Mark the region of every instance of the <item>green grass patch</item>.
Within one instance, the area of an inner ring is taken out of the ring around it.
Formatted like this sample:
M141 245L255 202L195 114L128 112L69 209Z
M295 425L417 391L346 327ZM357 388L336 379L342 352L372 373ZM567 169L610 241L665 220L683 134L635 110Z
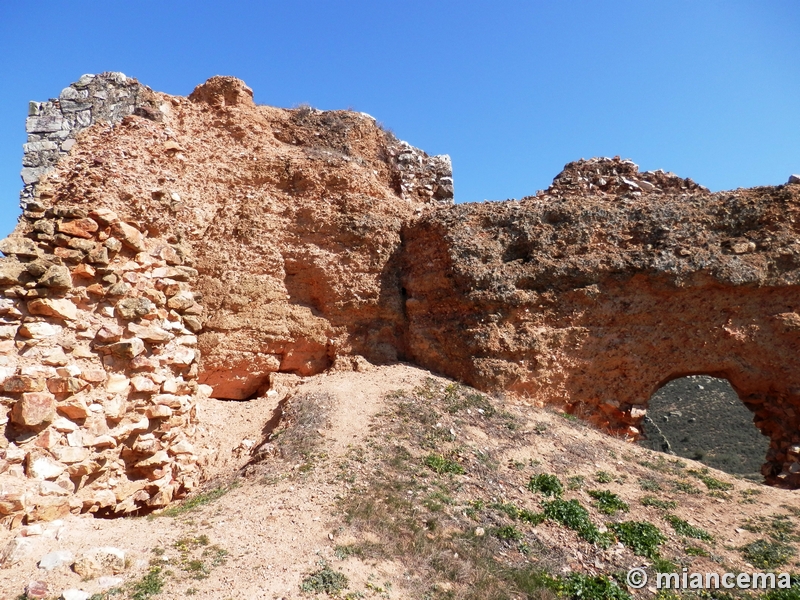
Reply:
M787 564L794 554L794 548L790 545L772 540L760 539L740 548L743 557L757 568L768 569L775 568Z
M535 526L544 521L545 517L542 513L536 513L527 509L518 507L512 503L503 504L501 503L493 503L488 507L504 513L512 519L517 520L531 524Z
M651 495L646 495L640 499L640 504L644 506L648 506L665 510L672 510L678 507L678 503L670 500L661 500Z
M693 485L687 480L679 480L671 482L674 489L681 492L692 495L698 495L702 493L700 489Z
M693 526L686 521L674 515L667 515L665 518L673 528L677 534L688 537L704 541L712 541L713 537L703 529Z
M237 481L228 485L215 488L205 492L200 493L185 500L179 505L166 509L159 514L159 516L172 517L177 517L217 500L239 485Z
M557 476L549 474L540 474L531 477L527 486L527 489L533 492L539 492L546 496L559 497L563 494L563 487Z
M639 483L640 487L645 491L653 492L658 491L662 489L660 484L655 479L647 477L648 478L640 478Z
M464 474L465 472L464 468L457 462L446 458L439 454L429 454L424 460L425 465L438 474L443 474L447 473L452 474Z
M629 547L635 554L651 559L655 559L659 554L658 547L668 539L654 525L648 522L626 521L627 522L613 523L609 524L609 528L625 546Z
M800 574L790 574L791 587L788 589L778 589L770 590L761 596L761 600L800 600Z
M611 536L600 532L596 526L591 522L588 511L575 499L568 501L556 499L551 501L543 503L543 512L545 517L576 531L581 538L603 548L609 547L612 541Z
M605 514L612 515L618 511L627 512L629 511L629 505L625 502L615 493L605 490L591 490L587 493L596 501L595 504L596 508L601 512Z
M719 480L709 475L708 469L697 470L693 469L688 469L687 473L700 480L704 483L709 490L726 491L733 489L733 485Z
M755 533L765 533L776 541L786 543L791 542L800 541L800 537L796 532L796 526L792 518L788 515L775 514L768 517L762 516L747 519L742 525L742 528Z

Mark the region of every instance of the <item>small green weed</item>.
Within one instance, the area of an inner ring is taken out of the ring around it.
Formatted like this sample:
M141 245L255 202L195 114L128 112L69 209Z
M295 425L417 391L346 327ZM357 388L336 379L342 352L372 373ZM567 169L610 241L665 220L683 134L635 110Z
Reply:
M549 474L541 474L531 477L527 486L528 490L541 493L546 496L560 497L563 492L563 487L557 476Z
M646 495L640 499L640 503L644 506L649 506L657 508L664 510L672 510L678 507L678 503L670 500L661 500L651 495Z
M162 572L162 567L154 566L149 569L147 574L139 581L134 584L132 589L133 593L131 597L134 600L147 600L161 592L165 583L164 576Z
M609 524L609 528L618 538L624 545L629 547L637 555L653 559L658 556L658 547L668 539L652 524L648 522L628 521L627 522L613 523Z
M766 569L778 567L787 563L794 553L794 547L780 542L760 539L740 548L745 559L756 567Z
M686 521L674 515L667 515L665 518L673 528L677 534L688 537L705 541L712 541L713 537L703 529L693 526Z
M333 570L325 563L320 569L304 578L300 586L302 591L308 593L325 593L329 595L334 595L347 588L349 582L347 578L343 573Z
M596 500L595 507L601 512L605 514L611 515L618 511L629 512L629 505L625 502L616 494L607 490L591 490L587 493Z
M450 460L439 454L430 454L424 459L424 464L438 474L450 473L451 474L464 474L465 472L464 468L457 462Z
M688 546L684 548L685 555L690 556L695 556L708 557L709 553L702 548L694 546Z
M567 483L567 488L570 490L578 490L583 488L585 484L585 477L581 475L576 475L568 478Z
M602 484L611 483L613 480L613 476L609 473L605 471L601 470L595 473L595 481Z
M353 544L347 545L337 545L334 549L334 554L337 559L343 560L351 556L362 556L363 552L360 546Z

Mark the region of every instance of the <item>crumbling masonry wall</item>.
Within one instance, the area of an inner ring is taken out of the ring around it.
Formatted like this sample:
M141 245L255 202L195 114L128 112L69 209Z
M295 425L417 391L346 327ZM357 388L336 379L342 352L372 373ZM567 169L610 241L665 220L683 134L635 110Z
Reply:
M800 484L800 184L712 193L692 182L664 172L640 172L634 163L616 158L581 161L567 165L548 190L519 202L462 205L426 216L406 228L402 283L407 294L409 359L485 390L509 389L539 402L559 405L609 431L635 438L652 393L671 379L690 374L705 374L727 378L754 416L754 424L771 442L762 471L769 483L796 488Z

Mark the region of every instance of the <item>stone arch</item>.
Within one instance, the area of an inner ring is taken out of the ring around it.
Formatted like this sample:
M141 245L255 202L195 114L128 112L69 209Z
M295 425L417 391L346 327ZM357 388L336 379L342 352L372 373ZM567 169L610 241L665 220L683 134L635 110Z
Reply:
M671 377L653 393L648 402L648 410L640 425L643 434L639 441L644 447L699 461L709 466L733 474L761 480L761 469L771 441L754 425L755 413L741 399L727 378L702 374L693 374L680 377Z

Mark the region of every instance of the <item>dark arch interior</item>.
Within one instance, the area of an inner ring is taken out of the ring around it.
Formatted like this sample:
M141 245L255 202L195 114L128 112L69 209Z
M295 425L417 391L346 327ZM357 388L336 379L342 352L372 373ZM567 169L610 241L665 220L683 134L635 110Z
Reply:
M648 448L699 461L713 468L758 481L764 480L760 471L770 445L770 440L755 427L752 413L741 401L728 380L704 375L693 375L672 380L656 391L648 404L647 415L642 423L643 437L638 443Z

